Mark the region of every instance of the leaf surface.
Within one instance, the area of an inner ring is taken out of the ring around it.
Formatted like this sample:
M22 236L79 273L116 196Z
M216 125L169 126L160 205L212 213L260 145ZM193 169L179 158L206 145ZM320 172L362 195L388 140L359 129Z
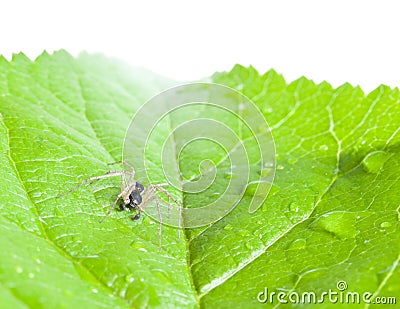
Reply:
M146 216L138 221L131 221L126 213L113 212L109 218L100 222L119 191L119 179L109 179L87 186L61 198L56 197L85 179L109 171L108 163L120 160L126 128L137 109L152 96L176 83L144 70L127 68L123 63L97 56L83 54L75 59L62 51L51 55L43 54L33 62L22 55L16 55L10 63L0 57L0 186L2 193L0 215L0 295L1 307L10 308L44 307L111 308L144 307L258 307L257 295L267 287L270 291L321 292L336 288L337 281L346 280L348 291L369 292L375 295L400 297L399 191L400 187L400 97L398 89L381 86L366 96L360 88L346 84L334 90L327 82L317 85L303 77L289 84L273 70L261 76L255 69L236 66L230 73L214 73L212 80L238 90L253 100L268 121L275 139L277 166L275 181L267 200L257 212L249 215L245 197L231 213L213 225L186 231L179 243L175 229L163 226L162 249L158 244L158 224ZM187 150L181 162L173 162L189 177L198 171L191 161L208 157L218 163L222 158L217 149L200 144ZM192 195L182 197L188 207L203 203L203 197ZM325 300L324 307L333 306Z

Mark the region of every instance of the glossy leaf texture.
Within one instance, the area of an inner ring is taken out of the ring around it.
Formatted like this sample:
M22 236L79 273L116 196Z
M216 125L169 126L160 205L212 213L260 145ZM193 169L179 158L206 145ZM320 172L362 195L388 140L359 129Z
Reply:
M63 51L53 55L43 54L34 63L22 55L16 55L10 63L2 59L0 75L1 151L1 228L0 279L2 290L2 309L16 306L36 308L122 308L147 306L155 307L167 304L172 307L192 306L196 304L186 258L186 243L178 241L175 229L163 228L164 244L160 250L157 235L159 225L145 217L139 221L133 221L124 213L114 212L102 222L106 212L119 192L120 178L111 179L83 187L71 194L56 198L88 177L104 174L115 167L106 164L121 159L125 131L135 110L151 96L172 83L144 70L129 71L125 65L101 56L80 55L76 60Z
M146 216L133 222L125 212L114 212L100 223L119 190L119 178L109 179L83 187L69 195L57 197L88 177L103 174L114 168L106 164L121 159L124 135L134 113L149 98L177 83L142 69L133 69L120 62L100 56L83 54L75 59L62 50L52 55L44 54L33 62L20 53L9 62L0 57L0 188L2 192L0 210L0 306L6 308L84 308L172 307L179 308L228 308L275 307L277 302L261 304L256 298L263 290L291 293L337 291L337 282L347 282L347 291L369 292L375 296L395 296L400 302L400 236L399 232L400 146L400 90L381 86L366 96L360 88L346 84L336 89L325 82L317 85L304 77L289 84L273 70L261 75L252 67L235 66L230 73L215 73L211 80L238 90L251 99L263 113L271 128L275 141L277 165L276 177L268 199L257 212L249 215L245 199L225 218L207 227L186 230L179 242L175 228L163 227L161 250L158 241L158 224ZM188 207L194 207L203 201L193 195L182 197ZM177 163L183 171L194 172L189 160ZM320 307L335 306L326 300ZM208 156L212 158L214 149L210 148ZM207 148L200 153L206 157Z

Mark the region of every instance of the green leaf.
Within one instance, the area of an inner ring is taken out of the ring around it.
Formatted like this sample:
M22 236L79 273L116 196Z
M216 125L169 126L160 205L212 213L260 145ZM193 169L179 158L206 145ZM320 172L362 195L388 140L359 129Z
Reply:
M277 153L277 171L274 183L275 192L270 195L261 211L251 215L236 209L230 215L192 239L190 247L191 261L198 261L192 268L194 281L199 292L200 302L204 307L219 306L251 307L258 305L257 295L267 288L271 292L315 292L318 296L330 289L337 292L336 284L344 279L350 292L369 292L376 296L392 296L400 298L400 265L399 202L398 193L400 189L400 97L399 90L381 86L366 96L360 88L346 84L334 90L327 82L317 85L303 77L287 85L281 76L272 71L260 76L254 69L237 66L229 73L214 74L213 80L240 90L259 106L271 126ZM272 305L269 298L266 304L272 307L277 304L276 296ZM325 298L324 307L334 306ZM224 263L214 263L222 256ZM219 232L225 229L223 236Z
M269 196L261 209L252 214L248 213L246 197L228 216L209 226L186 230L180 242L175 228L163 226L161 249L158 243L158 224L148 217L133 222L124 212L114 212L101 223L108 208L119 192L119 179L109 179L87 186L61 198L57 197L88 177L106 173L110 168L107 164L121 159L125 131L138 108L151 97L176 83L141 69L130 69L123 64L103 57L83 54L75 59L62 51L53 55L43 54L33 62L22 55L15 55L11 63L0 57L0 188L2 193L0 209L0 304L2 308L45 308L212 307L274 307L278 302L259 304L256 296L267 288L269 292L314 292L318 295L329 290L338 291L336 285L341 280L347 281L348 291L400 298L399 190L400 186L400 90L381 86L366 96L360 88L346 84L334 90L328 83L316 84L304 77L288 85L274 70L261 75L253 68L236 67L229 73L216 73L211 80L238 90L253 100L268 121L275 141L277 165L276 177ZM199 170L190 163L190 152L195 153L199 149L193 146L178 163L184 175L190 176ZM203 147L196 160L208 155L211 160L218 161L217 149ZM184 195L185 206L194 207L202 202L199 195ZM321 306L333 307L326 298Z
M2 201L1 205L0 278L3 294L1 308L10 308L17 304L23 307L68 308L123 308L133 306L193 306L196 302L186 258L186 243L178 241L175 229L163 228L163 248L159 248L156 223L146 218L136 223L118 212L102 222L105 212L119 192L119 179L110 179L107 185L109 189L85 187L61 198L55 198L89 176L103 174L109 170L107 164L121 159L123 140L126 128L135 110L150 97L173 83L144 70L129 70L123 64L100 57L83 55L75 60L63 51L51 56L44 54L33 63L23 55L16 55L10 63L1 58L0 93L1 130L0 135L1 151L0 162Z

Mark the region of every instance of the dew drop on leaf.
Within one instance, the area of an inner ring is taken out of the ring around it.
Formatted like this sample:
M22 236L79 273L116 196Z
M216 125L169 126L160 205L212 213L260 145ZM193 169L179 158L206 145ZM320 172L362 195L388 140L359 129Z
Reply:
M273 172L273 168L264 168L260 170L259 173L261 177L266 177L272 174Z
M146 252L148 252L147 249L143 248L145 247L143 242L139 241L135 241L131 242L130 246L135 249L139 251Z
M321 150L326 151L330 148L326 145L321 145L319 148Z
M225 178L227 179L231 179L233 175L233 173L229 171L230 172L225 172Z
M272 169L274 167L274 163L272 162L265 162L264 165L264 167L268 169Z
M291 250L304 249L306 246L306 240L302 238L298 238L300 239L297 239L291 242L291 244L290 244L288 249Z
M283 170L285 167L283 165L279 165L275 168L277 168L277 170Z
M225 228L223 229L228 231L233 229L233 226L229 224L228 224L224 227Z
M290 164L293 164L297 162L298 161L297 158L293 157L290 158L286 161Z
M296 202L292 202L291 204L290 202L289 209L290 211L294 212L298 212L299 210L299 204Z
M161 282L166 283L170 283L171 281L169 277L167 272L160 268L161 269L154 269L152 272L153 275Z
M125 276L125 280L127 283L131 283L135 280L133 276L133 275L130 274L130 275Z
M270 194L272 193L273 189L276 186L270 184L269 182L263 181L255 181L257 182L252 182L248 184L245 191L245 195L248 196L253 196L258 195L264 197L266 191L267 193L269 189L271 189Z
M244 237L248 236L249 234L250 236L250 232L246 229L242 229L237 233L240 235Z
M253 245L249 242L246 242L245 244L246 248L250 249L251 251L253 249Z
M388 153L383 151L375 151L370 153L365 156L362 162L363 167L366 172L373 173L379 173L382 169L386 161L390 158L391 154Z
M386 222L382 222L380 225L381 228L387 228L391 226L392 224L389 222L385 221Z
M338 211L325 214L315 220L312 225L312 228L316 230L323 230L329 233L329 234L333 234L341 239L354 238L358 233L358 232L355 226L356 218L356 214L342 211Z

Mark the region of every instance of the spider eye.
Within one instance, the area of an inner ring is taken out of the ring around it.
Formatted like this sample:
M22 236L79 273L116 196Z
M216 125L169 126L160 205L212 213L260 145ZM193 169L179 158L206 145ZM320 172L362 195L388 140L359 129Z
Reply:
M136 190L140 193L144 191L144 187L141 182L136 182L135 186Z

